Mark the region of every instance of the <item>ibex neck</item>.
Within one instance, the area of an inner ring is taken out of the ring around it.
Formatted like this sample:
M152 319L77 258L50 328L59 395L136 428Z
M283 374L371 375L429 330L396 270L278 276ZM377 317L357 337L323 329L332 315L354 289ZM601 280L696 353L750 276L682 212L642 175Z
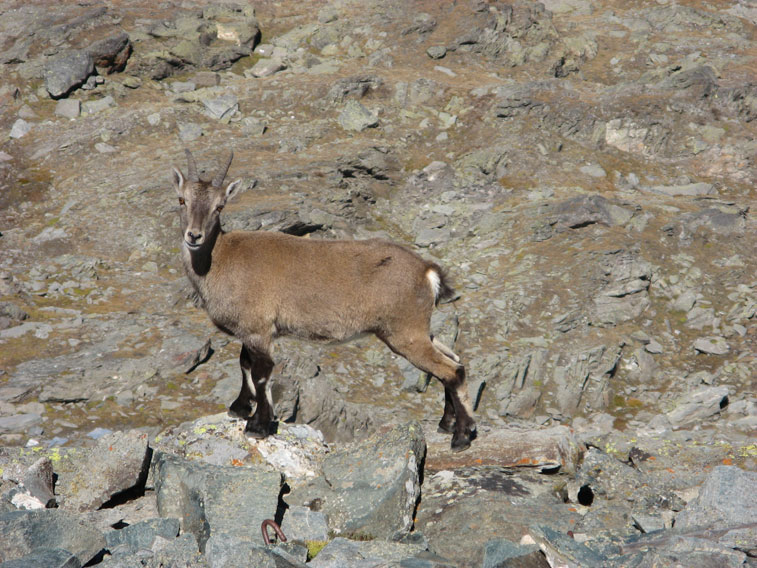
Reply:
M206 240L199 248L191 249L185 244L183 244L182 258L186 270L191 280L195 283L195 277L203 278L210 272L213 261L213 251L215 248L217 240L222 233L219 226L208 234Z

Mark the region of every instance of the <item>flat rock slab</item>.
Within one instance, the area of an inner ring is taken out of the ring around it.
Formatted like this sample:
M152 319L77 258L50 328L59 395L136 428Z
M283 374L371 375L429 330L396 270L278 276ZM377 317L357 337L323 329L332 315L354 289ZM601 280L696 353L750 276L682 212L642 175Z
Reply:
M148 445L147 434L135 430L123 432L114 432L100 438L87 457L79 462L73 474L62 479L61 492L64 497L63 508L79 511L95 510L119 493L132 489L145 481L152 453Z
M70 552L84 566L105 547L105 539L102 533L93 526L81 520L78 516L66 511L49 509L38 511L13 511L0 515L0 535L2 535L2 546L0 546L0 561L14 560L45 549L60 549Z
M574 472L583 454L582 446L568 427L560 426L538 430L499 429L488 432L481 432L473 442L471 448L463 452L455 453L449 449L449 437L432 431L430 426L426 429L429 449L426 467L432 470L454 469L471 465L490 465L506 467L521 467L534 468L543 471L559 469L566 472Z

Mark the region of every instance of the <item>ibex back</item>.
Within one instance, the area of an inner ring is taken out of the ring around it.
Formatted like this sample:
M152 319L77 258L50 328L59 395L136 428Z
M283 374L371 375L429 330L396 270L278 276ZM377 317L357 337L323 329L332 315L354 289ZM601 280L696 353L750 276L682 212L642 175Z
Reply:
M453 295L441 267L398 245L382 240L317 240L264 231L224 233L219 216L225 204L239 190L241 179L222 186L233 155L210 183L200 179L192 153L187 150L188 167L186 178L178 168L173 168L173 181L179 200L183 240L182 257L187 276L203 300L206 312L217 327L242 341L240 360L243 387L230 408L231 415L247 419L245 431L254 437L268 436L274 416L269 379L274 365L270 352L274 338L286 335L308 339L343 341L363 333L372 333L415 366L439 379L445 387L445 406L439 429L453 434L451 445L457 451L468 448L476 431L465 381L465 370L454 353L430 335L429 321L436 302Z

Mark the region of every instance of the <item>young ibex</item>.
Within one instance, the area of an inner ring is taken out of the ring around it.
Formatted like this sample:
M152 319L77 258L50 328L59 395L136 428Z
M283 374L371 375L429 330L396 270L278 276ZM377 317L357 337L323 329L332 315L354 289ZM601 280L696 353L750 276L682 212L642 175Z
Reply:
M454 353L431 336L428 325L435 303L454 294L439 266L398 245L383 240L317 240L264 231L226 233L221 229L220 212L241 186L239 179L222 187L234 153L210 183L200 179L192 153L187 149L188 169L186 179L178 168L173 168L173 181L179 200L183 240L182 257L187 276L203 300L205 308L215 326L242 341L240 363L243 379L239 395L228 409L233 416L247 419L245 430L251 436L262 438L269 434L274 415L269 380L274 364L270 353L274 338L287 335L313 340L343 341L364 333L372 333L415 366L439 379L445 387L445 406L439 429L453 434L451 448L458 451L468 448L477 431L465 382L465 370ZM257 407L251 417L253 400Z

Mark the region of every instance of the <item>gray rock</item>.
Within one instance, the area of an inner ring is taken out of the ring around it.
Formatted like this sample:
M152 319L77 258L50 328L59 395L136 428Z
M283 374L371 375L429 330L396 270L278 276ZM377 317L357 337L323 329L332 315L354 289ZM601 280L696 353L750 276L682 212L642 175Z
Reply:
M289 540L306 541L324 541L329 539L329 529L326 516L321 511L313 511L309 507L297 506L290 506L286 512L281 527L282 530Z
M342 103L348 99L359 99L363 97L368 93L378 88L383 84L383 80L379 77L374 75L360 75L341 79L335 82L329 90L326 98L329 103L334 104Z
M46 64L44 73L45 87L52 98L56 99L64 97L70 92L84 83L94 70L94 57L86 51L72 51L54 59Z
M681 500L669 491L661 490L648 475L622 462L610 455L590 447L584 455L584 460L575 478L575 488L584 488L583 493L578 490L572 498L582 504L590 503L596 498L605 501L615 500L637 504L646 511L653 507L658 507L660 503L666 504L669 508L681 506Z
M42 418L39 414L27 413L0 417L0 433L13 432L23 432L42 422Z
M415 508L420 494L420 467L426 454L426 446L422 429L416 421L377 434L364 441L334 452L325 458L322 467L324 478L332 491L325 499L323 510L329 517L329 524L333 529L343 533L367 533L376 538L396 538L408 533L412 527Z
M59 548L47 548L40 549L30 554L11 560L0 562L0 568L81 568L82 564L80 560L74 555L67 551Z
M207 565L199 550L198 542L193 534L183 534L177 538L166 539L157 535L152 545L153 557L156 566L175 566L183 568L206 568Z
M187 461L181 458L160 452L155 456L153 468L158 509L161 516L178 518L181 522L182 531L194 534L202 551L209 545L214 550L222 550L221 540L236 539L242 543L260 542L259 528L263 520L275 518L282 484L281 473L244 468L215 466L203 463Z
M712 195L717 192L712 184L702 182L700 183L693 183L681 185L667 186L653 186L649 190L671 196L699 196Z
M484 558L482 568L546 568L550 566L537 545L520 545L504 539L490 540L486 543L484 551Z
M174 518L158 518L138 522L125 527L121 529L115 530L105 533L107 547L112 550L120 546L126 546L130 552L136 552L141 549L151 549L157 537L161 537L165 539L173 539L178 536L180 528L179 520Z
M54 491L53 464L48 457L42 457L33 464L26 472L22 479L22 483L31 496L36 498L46 507L50 507L55 506L56 502Z
M430 46L426 51L427 55L432 59L441 59L446 55L447 51L446 47L442 46Z
M105 547L105 540L102 533L89 524L81 520L78 516L62 510L49 509L38 511L17 511L0 514L0 533L2 537L3 545L0 549L0 560L5 561L16 559L41 549L62 549L74 555L83 566L96 556Z
M236 96L232 94L228 94L217 98L203 100L203 103L210 116L219 120L226 120L239 110L238 100Z
M180 123L176 126L178 126L180 139L184 142L190 142L195 140L199 138L204 135L203 129L201 125L194 123Z
M279 568L276 562L269 552L261 546L243 541L241 542L231 535L225 534L214 535L208 540L205 550L205 558L209 568L224 568L234 566L244 566L266 568Z
M79 511L93 510L98 508L116 495L136 487L145 482L152 452L148 445L147 434L136 430L124 432L115 432L101 437L89 453L86 459L77 464L74 472L70 475L62 478L60 491L64 498L63 507Z
M246 76L250 75L259 78L270 76L287 68L286 66L280 59L260 59L254 66L245 72Z
M686 424L703 420L719 413L728 405L729 387L725 386L717 387L704 387L692 393L687 394L678 399L675 403L674 409L666 413L667 418L673 426L678 427Z
M578 542L563 532L557 531L545 526L538 526L531 529L529 533L543 551L550 566L609 566L607 558L603 555L585 545Z
M383 566L406 566L409 559L421 553L425 549L423 545L404 544L396 542L376 541L355 541L337 537L329 542L308 565L314 568L340 568L348 566L358 568L365 568Z
M112 96L108 95L104 97L93 101L87 101L82 104L82 111L88 114L92 114L100 112L112 107L116 106L116 103Z
M66 98L58 101L55 108L55 114L62 117L72 119L79 117L81 112L81 100Z
M601 166L594 164L586 165L579 168L580 171L585 174L595 178L605 178L607 175L605 170Z
M33 125L22 118L18 118L14 123L11 129L9 136L15 139L21 138L30 132Z
M177 93L183 93L195 91L197 89L197 85L192 81L176 81L171 83L170 87L172 92Z
M677 531L688 531L692 529L708 527L716 530L721 534L717 539L720 544L739 549L753 556L757 549L757 472L743 470L734 466L716 466L711 472L700 489L699 495L680 512L676 518L675 527Z
M379 122L377 117L359 102L354 100L349 100L345 105L338 117L338 122L343 129L349 131L355 131L359 132L369 128L378 126Z
M725 355L730 351L730 347L725 338L721 336L713 336L709 337L705 337L695 340L693 346L696 351L707 354L720 355Z

